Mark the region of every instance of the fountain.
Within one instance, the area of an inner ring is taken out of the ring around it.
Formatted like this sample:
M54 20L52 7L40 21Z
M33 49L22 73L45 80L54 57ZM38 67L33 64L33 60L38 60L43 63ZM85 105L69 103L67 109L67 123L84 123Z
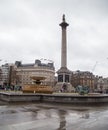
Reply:
M22 89L23 93L41 93L52 94L53 92L53 88L51 86L45 85L42 84L42 80L45 80L47 78L43 77L32 76L30 77L33 81L33 84L28 85L24 85Z

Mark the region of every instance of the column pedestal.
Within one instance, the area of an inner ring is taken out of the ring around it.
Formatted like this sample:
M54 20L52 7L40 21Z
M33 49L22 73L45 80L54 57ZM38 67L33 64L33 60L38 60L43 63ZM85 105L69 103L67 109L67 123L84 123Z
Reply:
M74 92L74 89L71 83L70 84L71 78L71 71L66 68L61 67L57 72L58 76L58 81L55 87L54 86L54 91L57 92Z

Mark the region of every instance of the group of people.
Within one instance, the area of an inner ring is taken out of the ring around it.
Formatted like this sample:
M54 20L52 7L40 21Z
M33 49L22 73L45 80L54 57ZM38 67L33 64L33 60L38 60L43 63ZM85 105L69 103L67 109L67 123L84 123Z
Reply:
M62 85L62 89L61 87L60 92L67 92L67 85L65 83Z
M10 91L8 90L15 91L21 91L22 90L22 86L14 85L9 85L11 86L7 85L0 85L0 90Z

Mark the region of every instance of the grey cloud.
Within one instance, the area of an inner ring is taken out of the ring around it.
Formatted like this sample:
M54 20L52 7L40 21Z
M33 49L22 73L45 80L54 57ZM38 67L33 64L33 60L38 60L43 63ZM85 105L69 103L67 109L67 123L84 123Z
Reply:
M0 3L0 42L1 46L0 51L0 56L9 61L13 62L16 60L21 60L24 62L33 62L37 58L46 58L54 60L56 68L56 70L59 69L61 62L60 63L61 35L61 29L59 24L62 20L62 14L65 13L66 15L66 20L69 24L69 27L67 29L68 53L68 65L71 70L78 70L76 69L85 70L90 70L97 60L101 63L96 67L95 74L108 75L107 68L107 63L106 59L104 64L100 62L108 56L107 50L108 46L107 44L108 38L108 16L107 14L108 10L107 8L108 4L108 0L52 0L54 1L48 0L8 0L1 0Z

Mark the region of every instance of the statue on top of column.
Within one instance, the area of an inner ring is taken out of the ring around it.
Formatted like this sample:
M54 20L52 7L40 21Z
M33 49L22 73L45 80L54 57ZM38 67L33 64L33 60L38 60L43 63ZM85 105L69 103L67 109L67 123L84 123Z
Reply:
M65 22L65 14L63 14L63 22Z

